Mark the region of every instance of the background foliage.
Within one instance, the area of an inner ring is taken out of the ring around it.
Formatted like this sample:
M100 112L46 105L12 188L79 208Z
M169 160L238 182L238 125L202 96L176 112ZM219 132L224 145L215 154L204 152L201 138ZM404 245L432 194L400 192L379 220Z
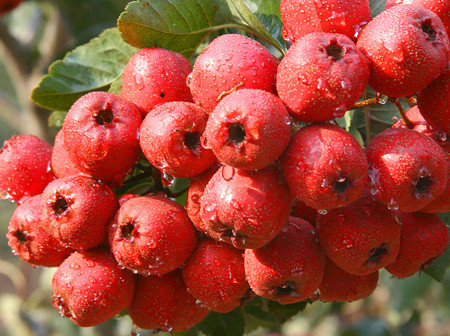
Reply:
M2 142L15 134L34 134L51 142L68 109L77 98L89 91L106 90L120 94L121 73L130 56L139 48L158 46L181 52L193 62L196 56L208 42L220 33L237 32L252 36L268 47L280 59L289 45L281 38L282 26L279 11L279 0L155 0L151 1L95 0L81 2L70 0L29 0L20 5L16 10L0 19L0 138ZM211 313L204 321L187 332L177 335L210 335L219 336L258 335L383 336L444 336L448 335L450 310L450 276L445 271L450 263L450 256L448 252L422 274L399 280L382 271L378 288L370 298L351 303L301 303L283 306L257 297L229 314ZM60 336L129 335L131 331L145 335L151 331L135 330L127 316L119 317L96 327L80 328L67 319L61 318L51 304L51 279L54 269L33 268L11 253L4 234L15 206L5 201L0 201L0 285L0 336L31 335ZM390 125L399 114L392 103L388 102L349 112L337 122L355 136L361 144ZM373 16L383 11L385 0L370 0ZM375 93L367 91L364 98L373 98ZM450 215L444 214L445 223L450 223Z

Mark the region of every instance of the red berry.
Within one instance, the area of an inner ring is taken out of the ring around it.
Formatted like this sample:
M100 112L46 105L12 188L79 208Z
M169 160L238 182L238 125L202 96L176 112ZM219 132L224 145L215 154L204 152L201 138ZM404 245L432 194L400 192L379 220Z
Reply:
M416 273L421 271L428 266L432 264L434 260L444 253L449 243L449 233L445 224L436 214L412 213L407 213L395 212L401 224L400 251L395 261L385 267L390 273L398 277L402 278L411 276Z
M244 254L246 276L251 288L257 295L286 304L302 301L310 297L319 286L323 275L325 264L325 255L318 243L311 224L299 218L290 217L289 222L283 230L268 244L258 249L246 249Z
M293 198L287 184L283 179L277 167L272 165L257 171L240 170L229 166L222 166L212 177L208 183L201 198L201 217L206 226L208 234L215 239L226 242L237 248L258 248L263 246L273 239L281 230L287 222L293 203Z
M97 248L82 252L74 252L60 265L54 274L52 279L53 299L53 306L58 309L61 315L69 318L78 325L84 327L95 326L108 320L128 307L131 302L135 285L135 280L133 275L130 271L120 268L109 249L105 248Z
M349 38L340 34L320 33L311 33L296 41L286 54L280 63L277 74L277 90L281 99L287 106L291 114L295 119L306 122L322 122L338 117L342 117L346 111L350 109L359 98L366 88L370 74L368 61Z
M24 0L0 0L0 15L6 14L7 13L11 11L19 5Z
M156 195L131 198L122 205L109 225L109 242L112 250L119 264L135 272L145 275L163 275L181 266L191 254L197 243L197 234L183 207L165 196Z
M422 7L400 4L385 11L376 17L363 29L358 38L357 46L369 58L371 74L368 84L376 91L389 96L400 97L414 94L425 87L447 67L449 51L449 39L441 20L435 13Z
M134 324L139 327L145 329L154 329L163 331L174 332L185 331L201 321L210 311L206 308L202 307L196 303L196 300L187 290L183 280L181 270L178 269L174 271L161 276L151 276L145 277L138 275L136 281L136 285L133 299L127 310Z
M125 99L107 92L91 92L78 99L72 106L66 116L63 125L64 145L75 163L85 173L106 183L118 184L123 181L127 172L135 163L139 154L138 130L142 121L139 109L131 102Z
M12 248L14 253L18 255L22 259L33 265L51 267L60 265L73 251L73 250L64 246L45 229L46 225L43 213L42 193L29 198L16 208L9 222L7 237L9 246Z
M55 137L53 150L51 157L51 168L53 173L57 178L61 178L73 175L80 174L83 170L75 164L66 148L64 144L64 137L61 129L57 133Z
M293 135L292 140L281 159L281 166L283 174L296 198L302 201L307 205L316 209L325 210L347 205L359 198L366 188L368 177L367 158L361 146L348 132L333 124L313 124L302 128Z
M291 119L281 100L271 93L265 91L252 89L242 89L225 96L210 114L202 142L205 147L211 148L219 161L225 164L236 168L249 170L262 169L277 159L285 149L291 136Z
M203 148L200 143L200 139L205 129L208 116L203 108L193 103L185 102L169 102L156 107L147 114L140 127L140 145L144 154L151 164L163 172L176 177L188 178L198 175L210 167L217 160L211 150Z
M42 193L47 184L52 181L54 177L50 168L50 163L52 148L47 142L33 135L16 135L5 141L0 151L0 198L20 202L25 198Z
M198 300L200 305L217 312L230 312L241 304L245 298L249 289L249 286L245 276L243 252L227 244L208 239L203 239L199 243L197 248L186 263L182 271L184 281L189 292Z
M232 92L243 88L264 90L270 92L274 92L275 86L275 78L278 64L278 60L263 46L258 42L248 37L238 34L225 34L214 39L202 52L197 58L194 64L192 73L189 79L189 85L194 101L205 109L208 113L213 110L220 100L226 95Z
M118 207L118 201L116 196L112 190L106 185L87 176L81 175L73 175L68 177L55 180L48 185L43 192L43 205L44 219L47 223L47 230L56 238L65 245L75 249L85 250L102 245L107 239L107 226L115 214Z
M347 206L331 210L324 214L319 214L316 223L316 231L319 242L326 255L339 267L349 273L357 275L367 275L395 261L398 254L400 243L400 224L396 221L394 213L370 194L366 194L357 201Z
M174 101L185 101L192 102L192 96L186 82L187 77L190 73L192 68L188 59L181 54L168 49L156 48L143 48L135 53L130 59L123 71L122 78L122 97L133 101L141 110L143 117L158 104Z

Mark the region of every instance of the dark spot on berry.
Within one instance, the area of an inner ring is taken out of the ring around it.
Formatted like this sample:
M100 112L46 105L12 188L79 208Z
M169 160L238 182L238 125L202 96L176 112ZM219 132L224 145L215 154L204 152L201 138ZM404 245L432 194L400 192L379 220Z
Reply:
M95 116L95 120L97 124L102 125L103 125L106 123L112 123L114 119L114 115L112 111L108 110L99 110Z
M60 215L64 213L68 208L68 203L66 199L64 197L60 196L59 196L53 206L53 211L58 215Z
M426 194L429 190L431 186L432 182L430 176L421 176L417 181L415 185L415 191L420 195Z
M341 176L337 179L336 180L334 188L335 192L339 194L344 194L350 186L350 184L351 184L349 179L343 176Z
M200 141L200 134L197 132L186 132L184 135L184 143L187 148L197 156L200 156L201 153L200 148L201 150Z
M366 265L370 267L371 266L379 264L381 259L385 256L389 254L389 250L385 245L384 243L377 248L375 248L370 251L370 255L368 260L366 261Z
M435 41L436 37L436 33L434 29L431 27L430 22L427 21L422 23L421 28L424 33L426 33L431 41Z
M284 296L289 295L293 292L295 291L295 287L293 283L289 281L287 281L283 285L277 286L279 287L274 288L274 290L277 296Z
M16 231L12 234L16 237L20 244L26 244L27 242L26 236L25 235L22 231L18 230Z
M336 61L342 60L344 57L344 50L340 47L336 45L331 45L326 49L327 55L331 57Z
M133 235L134 226L132 223L128 222L126 223L120 227L121 231L121 238L126 239L131 239Z
M235 144L239 144L244 141L245 137L245 132L244 128L241 124L237 123L236 123L229 125L228 132L228 137L231 142Z

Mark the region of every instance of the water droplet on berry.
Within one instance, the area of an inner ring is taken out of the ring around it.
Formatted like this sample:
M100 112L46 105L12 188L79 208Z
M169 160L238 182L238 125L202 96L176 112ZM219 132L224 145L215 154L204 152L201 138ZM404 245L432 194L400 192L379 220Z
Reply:
M310 83L308 79L305 74L301 74L298 76L298 80L303 84L306 85L310 85Z
M346 248L349 249L353 247L353 241L349 239L345 239L342 241L342 245Z
M239 204L236 200L232 199L230 202L231 207L235 209L236 210L241 210L242 208L241 204Z
M314 2L316 6L316 8L321 8L323 7L322 0L314 0Z
M293 38L288 31L284 28L282 30L282 34L281 34L283 39L288 42L291 42Z
M299 161L296 166L297 170L302 171L300 172L304 172L306 169L306 163L302 161Z
M216 258L214 258L214 265L218 267L220 267L222 264L220 260Z
M161 181L165 187L170 186L172 185L174 181L174 177L171 175L165 172L163 172Z
M80 269L80 265L76 263L71 263L69 266L70 268L74 270L78 270Z
M87 267L91 267L89 268L95 267L95 262L91 260L87 260L86 263Z
M439 132L436 132L436 139L441 142L445 142L447 140L447 136L446 132L441 131L437 131Z
M387 206L389 210L393 211L397 211L399 209L399 205L398 204L394 199L395 198L391 198L391 199Z
M230 166L222 166L221 174L223 179L226 181L229 181L233 179L235 174L235 168Z
M389 98L388 96L380 94L377 94L376 99L378 104L383 105L387 103Z
M140 90L144 89L145 86L144 79L141 73L139 72L137 72L134 77L136 86L137 89Z

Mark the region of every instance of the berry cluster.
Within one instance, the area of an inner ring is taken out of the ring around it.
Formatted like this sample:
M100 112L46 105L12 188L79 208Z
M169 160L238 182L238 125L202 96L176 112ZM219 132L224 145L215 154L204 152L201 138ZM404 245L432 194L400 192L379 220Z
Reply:
M139 328L181 332L200 322L210 311L228 313L255 295L285 304L306 300L351 301L368 297L377 286L379 270L383 268L398 278L408 277L424 269L443 253L450 242L447 228L437 214L450 211L450 146L445 134L450 134L450 99L449 80L450 44L447 32L450 7L436 0L429 9L425 0L393 5L372 20L368 1L282 0L280 8L284 25L283 32L292 45L280 61L255 39L239 34L218 35L199 55L192 66L182 54L162 48L143 48L132 56L123 72L121 96L106 92L91 92L78 99L69 110L52 146L32 135L20 135L6 141L0 152L0 189L2 197L18 204L9 224L7 238L13 251L31 264L57 268L52 281L53 305L79 326L93 326L108 320L125 309ZM365 147L333 121L354 107L368 85L398 105L403 118L368 141ZM178 204L168 186L174 178L189 179L185 206ZM124 192L139 177L152 181L151 188L140 194ZM398 98L417 99L417 104L404 113Z

